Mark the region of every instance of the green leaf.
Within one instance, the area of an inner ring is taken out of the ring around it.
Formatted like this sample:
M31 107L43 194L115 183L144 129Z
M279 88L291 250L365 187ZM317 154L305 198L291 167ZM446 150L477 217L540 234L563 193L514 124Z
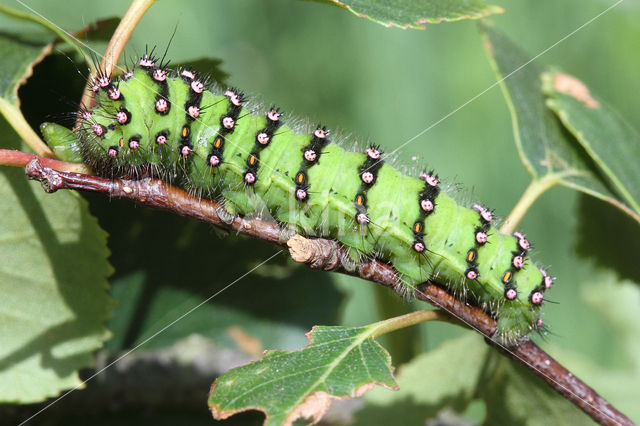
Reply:
M231 370L221 376L214 382L209 399L209 405L216 419L223 419L239 412L251 409L263 411L266 416L265 425L290 425L296 419L302 417L319 420L329 407L332 398L341 399L360 396L378 384L393 389L397 387L393 377L390 356L372 337L378 329L380 322L366 327L331 327L317 326L307 335L311 343L298 351L269 351L262 360Z
M598 267L615 271L621 279L630 279L640 284L640 269L638 265L637 253L640 253L640 227L631 217L610 205L599 200L585 195L580 195L576 210L578 214L578 227L575 233L574 252L595 262Z
M526 168L536 180L547 180L553 184L558 183L583 192L608 202L628 213L633 214L635 219L640 222L640 216L631 212L630 208L617 198L608 187L608 183L601 178L596 166L583 149L565 129L546 105L546 100L542 89L541 76L545 70L541 65L533 61L504 35L490 25L480 25L485 39L485 47L504 93L511 114L516 144L521 160Z
M48 149L44 145L38 136L29 125L20 111L20 103L18 97L18 88L32 73L34 64L42 60L51 50L51 45L38 41L28 41L21 37L0 32L0 56L2 60L0 64L0 112L25 141L39 154L45 153ZM38 147L42 149L39 153Z
M11 8L0 3L0 13L9 17L15 20L34 23L51 33L49 34L51 35L43 37L51 43L55 37L53 37L54 35L58 37L76 50L80 55L84 57L87 63L91 63L91 57L88 55L80 41L49 20L35 14ZM91 32L91 29L85 29L78 34L82 37L87 32ZM107 26L114 23L105 20L103 25ZM42 43L42 36L40 36L37 43ZM99 21L96 25L98 28L102 25Z
M589 88L575 77L563 73L556 72L543 74L543 90L548 97L547 106L552 109L602 171L609 179L618 194L633 208L636 213L640 215L640 169L634 159L640 159L640 134L597 95L590 92Z
M404 29L425 29L425 24L435 24L443 22L451 22L468 19L478 19L493 14L505 12L501 7L490 5L481 0L413 0L409 1L403 0L312 0L326 4L331 4L348 10L359 17L363 17L387 27L398 27Z
M20 85L23 84L32 73L34 63L38 62L41 58L50 52L51 46L46 43L29 41L22 39L16 35L0 34L0 57L4 58L0 64L0 106L9 105L16 108L20 105L17 92Z
M49 32L35 35L29 35L25 32L12 34L7 32L0 33L0 56L2 60L0 64L0 112L21 137L33 150L36 154L44 156L52 156L51 151L33 130L23 115L20 109L20 100L18 96L18 89L33 74L33 67L51 53L54 39L58 36L78 51L91 64L91 58L87 56L80 43L50 22L35 15L10 8L0 3L0 13L19 21L35 23ZM111 26L116 22L112 20L99 21L94 27L83 30L85 36L91 34L93 30ZM72 161L76 161L71 153L66 154L63 151L62 155Z
M112 271L107 261L106 235L89 213L86 202L76 194L63 191L52 195L46 194L37 182L28 182L21 168L0 167L0 256L3 260L0 269L0 371L0 401L26 403L40 401L57 395L63 390L82 385L77 370L93 364L92 352L100 347L109 334L103 325L108 313L107 276ZM10 148L19 148L18 139L4 120L0 120L0 128L4 140L12 141Z

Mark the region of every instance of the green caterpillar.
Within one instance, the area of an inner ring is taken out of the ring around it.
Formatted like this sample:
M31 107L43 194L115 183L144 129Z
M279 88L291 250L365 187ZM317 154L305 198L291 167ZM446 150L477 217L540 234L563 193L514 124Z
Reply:
M471 301L494 315L498 324L495 340L505 344L514 344L535 330L542 331L541 309L544 292L552 286L553 278L528 259L530 244L523 234L503 235L493 225L493 212L477 203L470 208L459 205L441 187L438 175L425 171L416 176L408 176L386 163L379 147L371 145L362 153L350 152L331 140L325 127L306 129L292 128L278 109L263 110L248 106L242 93L234 89L207 89L205 81L190 69L168 70L149 55L144 55L134 69L115 81L101 72L91 81L97 107L80 111L80 141L84 158L99 174L108 177L130 177L157 176L204 198L221 199L227 213L244 215L266 211L278 221L304 235L336 239L350 250L352 261L358 262L365 256L374 257L390 263L398 273L400 293L410 293L415 285L430 279L446 284L459 298Z

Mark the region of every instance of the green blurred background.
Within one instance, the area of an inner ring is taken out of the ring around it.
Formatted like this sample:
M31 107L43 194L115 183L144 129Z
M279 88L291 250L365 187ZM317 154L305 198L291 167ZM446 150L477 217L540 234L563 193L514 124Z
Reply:
M474 21L427 26L425 31L388 29L335 7L291 0L175 1L158 1L143 19L128 46L127 57L137 56L150 44L163 50L177 27L167 55L174 64L206 57L219 58L231 84L295 114L394 149L495 83ZM122 302L110 326L117 334L107 347L116 352L130 346L152 330L157 329L276 251L271 247L232 237L220 239L208 227L179 218L91 197L92 209L109 233L114 265L113 296ZM362 325L415 307L384 290L354 278L308 270L285 261L281 254L273 265L243 279L228 292L149 345L161 347L191 332L201 332L224 345L234 345L224 332L230 324L240 323L267 348L292 349L306 342L302 334L314 324ZM605 368L624 368L629 362L620 355L615 331L584 300L585 293L595 291L604 273L580 246L598 246L600 241L588 238L590 226L598 226L597 216L586 228L580 218L597 209L608 220L617 217L611 208L585 201L577 192L558 187L545 194L527 215L520 226L535 244L535 257L541 264L550 265L557 284L549 296L559 304L546 304L545 321L554 333L538 344L570 365L577 354ZM460 197L469 202L481 200L506 216L530 181L515 149L510 117L500 87L496 86L403 148L399 153L400 162L413 164L412 156L435 169L444 180L463 184ZM539 58L579 77L620 111L634 125L640 129L640 77L640 2L626 1ZM490 19L533 57L614 3L602 0L495 0L506 12ZM99 18L123 15L129 2L118 0L106 2L31 0L27 4L61 27L72 32ZM386 342L397 362L438 345L443 339L468 332L447 324L428 324L406 332L404 338ZM54 81L40 89L41 105L77 100ZM631 409L631 402L605 391L623 411ZM65 84L82 87L82 75L71 71ZM623 241L615 247L623 252L631 250ZM165 256L168 262L159 266L155 256ZM91 45L100 53L106 45L97 42ZM126 250L145 245L132 256ZM21 8L16 2L4 1L9 6ZM68 67L66 58L55 63ZM13 23L0 21L8 29Z

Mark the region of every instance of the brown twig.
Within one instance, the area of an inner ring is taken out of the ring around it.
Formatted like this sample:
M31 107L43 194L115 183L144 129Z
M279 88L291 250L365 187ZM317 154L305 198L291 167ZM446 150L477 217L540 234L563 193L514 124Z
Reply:
M88 173L90 170L83 164L66 162L49 158L39 157L35 155L17 150L0 149L0 165L5 165L17 167L25 167L29 162L37 157L43 166L52 168L59 171L66 171L80 173Z
M107 194L111 197L129 199L145 206L174 212L184 216L192 217L219 227L254 237L281 246L287 245L294 260L308 264L313 268L334 271L352 275L393 288L398 286L395 272L389 264L373 259L347 270L340 260L344 254L342 246L334 240L308 239L298 235L284 241L283 231L278 224L257 218L236 217L225 222L218 214L220 206L216 201L195 198L182 190L158 180L146 179L136 181L117 179L113 180L92 176L54 170L44 166L36 156L26 167L27 177L40 181L47 192L53 192L59 189L72 189ZM633 425L630 420L584 383L532 342L528 341L513 348L500 347L490 339L496 329L496 321L481 309L460 301L435 283L428 282L419 286L414 296L452 314L485 336L489 342L513 359L527 367L544 380L554 389L581 409L594 420L604 425Z

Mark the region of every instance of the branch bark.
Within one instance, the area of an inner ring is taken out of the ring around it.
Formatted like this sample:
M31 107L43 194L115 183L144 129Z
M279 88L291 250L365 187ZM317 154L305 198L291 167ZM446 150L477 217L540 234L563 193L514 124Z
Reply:
M347 270L340 260L344 254L344 249L337 241L321 239L310 239L297 235L287 238L279 224L257 218L235 217L231 220L223 220L218 214L220 206L216 201L196 198L184 191L158 180L150 179L134 180L111 179L55 170L44 166L36 156L26 165L26 174L31 179L40 180L46 192L54 192L60 189L72 189L105 194L113 198L129 199L147 207L171 211L178 214L191 217L231 231L251 236L283 247L287 246L293 259L307 264L312 268L349 274L392 288L397 288L398 284L394 269L386 263L373 259ZM604 425L632 425L631 420L617 410L596 392L575 376L530 340L512 348L501 347L490 339L496 329L496 321L481 309L458 300L436 283L427 282L420 285L413 296L449 312L486 337L486 341L506 355L530 369L556 391L576 405L594 420Z

